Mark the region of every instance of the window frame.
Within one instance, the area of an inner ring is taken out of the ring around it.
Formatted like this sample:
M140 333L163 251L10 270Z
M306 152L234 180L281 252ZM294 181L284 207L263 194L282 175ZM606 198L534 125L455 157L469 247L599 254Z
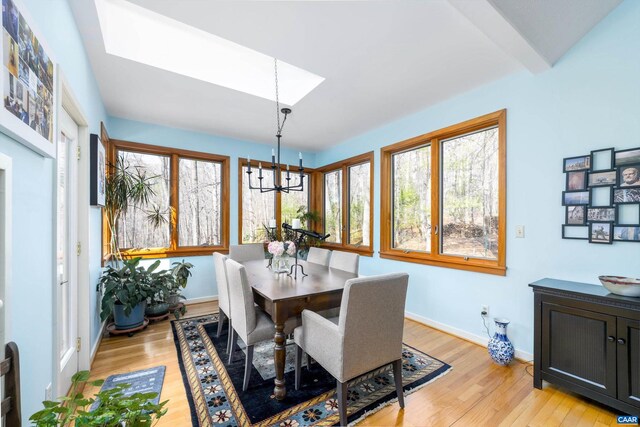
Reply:
M253 244L251 243L243 243L242 239L243 209L243 181L244 177L243 168L248 165L246 158L238 158L238 244ZM314 191L312 190L313 184L313 180L315 169L304 167L304 173L308 178L305 190L307 193L307 202L308 210L314 210L314 205L313 197ZM276 231L279 235L281 233L282 219L281 215L282 213L281 207L282 199L282 193L275 191L275 209ZM265 170L272 170L271 165L271 161L266 161L251 159L251 166L257 174L259 163L262 163ZM292 174L299 173L299 165L288 165ZM280 172L286 172L287 165L281 163ZM260 190L251 190L255 192Z
M497 111L381 148L381 156L380 251L380 257L389 259L504 276L506 271L506 109ZM442 151L442 142L463 135L484 130L493 127L498 127L498 255L496 260L492 260L454 255L445 255L441 253L441 237L438 232L441 227L441 197L440 190L442 179L441 155ZM431 221L438 227L431 227L431 248L429 253L393 248L393 191L392 187L393 165L393 155L426 145L431 145Z
M374 171L375 173L374 150L366 153L339 161L322 167L317 169L315 180L316 184L314 187L315 191L314 200L321 219L317 225L317 231L324 233L324 227L325 214L324 205L325 187L324 183L326 174L340 170L342 171L342 200L341 209L343 229L341 239L342 243L324 242L321 246L325 248L357 253L364 256L373 256L374 202ZM368 161L370 166L369 201L370 205L369 220L369 246L357 245L349 244L349 221L350 181L349 168L355 166L367 163Z
M118 151L123 151L169 157L170 171L170 177L169 188L170 192L169 203L170 214L169 227L169 247L163 248L121 249L122 256L127 259L136 257L147 258L167 258L172 257L209 255L215 252L227 253L229 249L229 229L230 211L229 207L230 175L230 157L221 155L139 143L109 138L108 142L107 155L108 162L114 165ZM178 229L179 217L179 162L181 158L201 161L216 162L221 164L221 232L220 245L210 246L180 246ZM109 252L108 243L111 237L111 232L106 225L105 213L103 211L103 260L108 261L113 256Z

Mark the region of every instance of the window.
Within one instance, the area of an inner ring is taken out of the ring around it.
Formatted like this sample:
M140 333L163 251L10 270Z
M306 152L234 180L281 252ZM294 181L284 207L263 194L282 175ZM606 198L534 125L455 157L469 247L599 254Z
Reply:
M320 169L322 176L322 214L324 229L324 234L331 234L325 241L325 245L332 248L357 252L366 255L372 255L372 223L373 219L371 205L373 201L372 191L373 187L372 179L373 175L373 152L365 154L332 164Z
M506 187L506 109L386 147L382 148L381 205L381 257L501 275L506 271L505 225Z
M239 185L241 189L239 193L240 218L239 243L262 243L266 241L266 227L271 219L275 220L279 231L283 222L291 224L292 220L309 211L310 207L310 170L306 168L303 177L303 191L294 191L278 193L273 191L261 194L260 190L249 190L246 159L239 159ZM281 172L281 181L283 186L294 186L299 184L301 178L297 167L292 167L287 179L286 165ZM263 167L263 184L265 188L272 187L275 171L269 167ZM258 169L258 161L251 160L251 185L259 188ZM270 162L261 162L265 165L270 165Z
M117 223L118 242L123 256L162 257L210 254L215 251L227 250L229 242L229 157L122 141L112 140L108 159L112 165L119 156L127 167L142 170L152 184L153 193L145 204L130 206ZM109 242L109 231L105 224L104 235Z

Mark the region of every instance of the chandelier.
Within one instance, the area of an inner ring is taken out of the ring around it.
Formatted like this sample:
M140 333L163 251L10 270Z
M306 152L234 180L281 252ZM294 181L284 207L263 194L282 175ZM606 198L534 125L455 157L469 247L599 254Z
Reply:
M251 183L251 159L247 158L248 167L246 172L249 180L249 189L254 190L260 190L261 194L274 191L288 193L291 191L304 191L304 170L302 162L302 153L299 153L299 164L298 171L300 179L299 183L295 185L290 185L291 177L291 173L289 169L289 165L286 166L286 184L283 185L282 172L282 168L280 160L282 130L286 121L287 117L293 111L289 108L284 108L280 109L279 103L278 82L277 61L274 57L275 79L276 107L277 119L277 158L276 151L272 148L272 159L270 168L274 171L274 181L273 186L267 187L263 185L263 176L262 163L260 162L258 168L258 173L259 187L254 187ZM281 124L280 120L280 113L285 114Z

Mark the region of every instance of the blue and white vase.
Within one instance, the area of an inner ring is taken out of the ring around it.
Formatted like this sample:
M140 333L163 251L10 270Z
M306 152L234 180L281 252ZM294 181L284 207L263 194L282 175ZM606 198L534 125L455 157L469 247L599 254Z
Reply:
M494 318L495 324L495 335L489 340L488 347L488 352L491 358L499 365L506 366L514 359L514 348L507 336L507 325L510 323L508 319L502 318Z

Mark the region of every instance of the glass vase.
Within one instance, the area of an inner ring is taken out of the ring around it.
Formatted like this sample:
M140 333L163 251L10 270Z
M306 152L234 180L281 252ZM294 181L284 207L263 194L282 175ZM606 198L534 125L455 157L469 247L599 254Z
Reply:
M510 323L508 319L500 318L494 318L495 326L495 333L488 343L488 352L490 356L494 361L496 363L502 366L506 366L514 359L514 347L507 336L507 325Z
M272 268L275 273L288 273L290 266L290 258L287 254L279 256L274 256L272 262Z

